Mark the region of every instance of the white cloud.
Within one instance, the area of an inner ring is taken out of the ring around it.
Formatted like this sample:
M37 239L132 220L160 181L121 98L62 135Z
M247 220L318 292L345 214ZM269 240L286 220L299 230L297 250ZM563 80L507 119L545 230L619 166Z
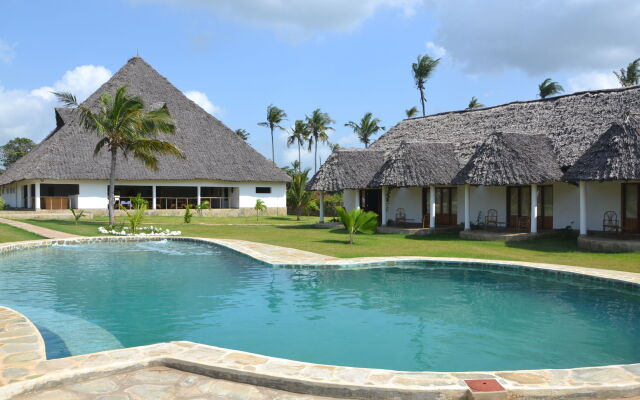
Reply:
M11 62L15 56L15 44L11 44L1 39L0 40L0 62L7 64Z
M587 73L582 73L568 79L570 91L572 92L589 90L608 89L621 86L620 85L615 75L611 72L606 73L598 72L585 72Z
M199 7L207 9L217 15L228 16L281 30L313 33L323 31L347 31L354 28L381 8L400 9L406 17L412 15L416 7L421 4L423 0L260 0L130 0L135 3L148 2L169 4L182 7Z
M527 1L501 0L426 0L427 7L433 12L438 24L434 41L445 48L449 57L461 64L467 73L501 72L514 67L533 75L558 71L581 71L598 70L622 67L640 54L640 26L637 22L640 18L640 2L633 0L604 1L600 0L541 0Z
M208 99L208 97L205 93L198 91L189 91L184 93L186 97L193 101L206 111L211 114L220 114L222 110Z
M426 46L428 50L431 55L436 58L440 58L446 55L446 49L443 47L437 45L431 41L430 41L426 43Z
M35 141L39 141L51 131L55 125L55 120L53 110L58 104L50 91L69 91L76 95L79 101L83 100L112 76L109 70L101 66L85 65L66 72L61 79L50 85L31 90L23 89L6 89L0 85L0 145L17 136L32 138Z

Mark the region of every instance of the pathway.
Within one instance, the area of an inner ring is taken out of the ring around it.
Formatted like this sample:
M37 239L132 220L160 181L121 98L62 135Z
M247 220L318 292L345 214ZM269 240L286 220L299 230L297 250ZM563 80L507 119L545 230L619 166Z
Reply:
M79 236L50 229L41 227L34 225L18 221L2 218L0 218L0 223L8 225L30 232L46 238L53 239L62 239L75 238Z

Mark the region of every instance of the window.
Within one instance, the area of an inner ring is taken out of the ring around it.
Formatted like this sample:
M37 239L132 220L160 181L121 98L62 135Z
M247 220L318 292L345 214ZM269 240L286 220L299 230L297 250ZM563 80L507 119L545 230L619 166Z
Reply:
M261 194L270 194L271 192L271 187L256 187L256 193Z

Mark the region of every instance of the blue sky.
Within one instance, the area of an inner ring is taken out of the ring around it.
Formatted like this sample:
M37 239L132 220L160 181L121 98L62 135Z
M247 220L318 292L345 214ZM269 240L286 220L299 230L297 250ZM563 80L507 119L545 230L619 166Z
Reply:
M81 98L89 94L137 52L181 90L185 92L233 129L244 128L251 132L250 143L263 154L270 156L269 132L256 124L264 119L266 106L273 103L289 113L288 125L319 107L337 120L330 140L345 147L361 146L345 124L371 110L389 128L404 117L404 110L420 103L411 76L411 64L419 53L439 56L443 61L427 86L428 113L464 108L473 95L486 105L536 98L538 83L548 76L560 82L568 92L618 86L612 72L640 56L639 2L635 0L537 0L533 1L493 0L137 0L96 1L35 1L1 0L0 13L0 143L16 136L27 136L37 141L43 138L54 125L50 89L75 91ZM285 148L283 134L277 135L276 162L283 166L297 157L297 150ZM305 165L312 165L312 156L304 155ZM325 159L330 150L323 148L320 156Z

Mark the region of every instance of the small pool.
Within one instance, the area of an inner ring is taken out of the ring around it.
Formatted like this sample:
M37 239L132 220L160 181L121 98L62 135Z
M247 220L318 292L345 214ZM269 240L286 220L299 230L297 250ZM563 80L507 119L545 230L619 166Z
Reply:
M49 358L176 340L185 340L273 356L317 363L401 370L457 371L567 368L640 362L640 292L579 277L566 277L507 268L496 270L481 264L455 265L408 263L400 267L291 269L268 266L220 247L192 242L167 240L161 241L84 244L47 247L11 252L0 256L0 304L16 309L34 321L45 337Z

